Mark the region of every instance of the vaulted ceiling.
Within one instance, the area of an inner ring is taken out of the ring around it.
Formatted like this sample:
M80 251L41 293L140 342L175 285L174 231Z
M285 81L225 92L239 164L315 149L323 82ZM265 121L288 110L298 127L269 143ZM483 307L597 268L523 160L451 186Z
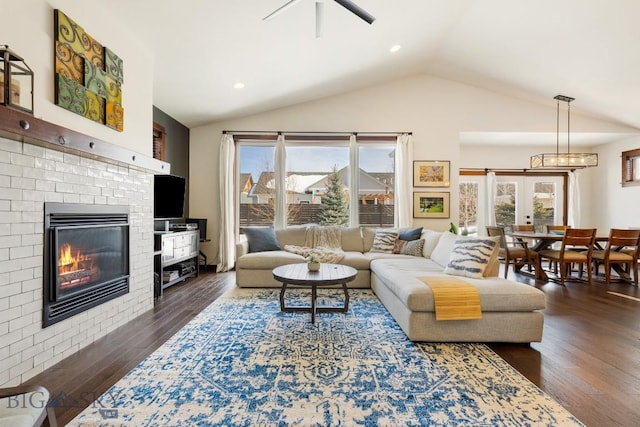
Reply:
M155 0L151 1L109 0L109 6L152 52L154 59L154 105L189 127L303 102L419 73L426 73L539 102L553 103L553 95L562 94L576 97L572 110L640 129L640 24L640 0L353 0L377 19L371 26L332 0L324 0L323 38L315 38L315 0L301 0L270 21L262 19L288 0ZM402 47L392 54L390 49L395 44ZM233 89L240 81L246 86L241 89Z

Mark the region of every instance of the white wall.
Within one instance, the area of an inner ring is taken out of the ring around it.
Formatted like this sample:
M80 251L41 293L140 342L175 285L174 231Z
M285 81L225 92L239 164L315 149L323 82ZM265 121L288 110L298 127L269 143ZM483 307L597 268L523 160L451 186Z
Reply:
M556 108L553 102L538 104L428 75L418 75L372 87L239 119L220 122L192 129L190 135L190 183L191 187L190 212L193 217L206 217L212 225L210 235L213 242L203 245L203 250L213 259L217 253L219 212L218 197L218 151L222 130L325 131L365 132L386 131L413 131L414 160L451 160L451 187L443 190L451 192L451 219L457 218L458 212L457 198L458 168L474 166L461 162L460 132L556 132ZM574 113L572 117L572 129L588 132L613 132L630 130L618 125L580 116ZM490 167L526 167L530 151L525 150L522 157L505 155L499 147L493 151L500 160ZM435 220L414 220L414 224L437 229L447 229L450 219Z
M592 201L591 205L595 215L595 226L601 230L606 230L614 228L640 227L640 186L622 187L622 169L621 156L622 152L640 148L640 136L609 144L593 147L599 155L600 163L606 167L598 168L598 177L590 188L583 189L583 193Z
M34 116L56 124L132 150L148 156L152 154L153 92L152 87L152 55L117 21L117 11L111 12L107 10L108 5L87 1L43 0L8 0L1 3L0 14L2 18L0 43L9 45L10 49L20 55L34 72ZM54 84L54 8L59 9L81 26L97 41L110 49L123 59L124 69L123 99L124 115L124 132L119 132L55 105Z

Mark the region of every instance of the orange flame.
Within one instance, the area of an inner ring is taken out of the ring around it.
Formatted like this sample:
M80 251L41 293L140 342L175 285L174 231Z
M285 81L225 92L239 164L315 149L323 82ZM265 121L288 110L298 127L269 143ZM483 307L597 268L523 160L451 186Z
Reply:
M76 252L75 257L72 253L72 249L70 244L66 243L62 245L58 261L58 265L60 272L64 272L73 271L78 268L78 263L85 260L87 258L79 252Z
M74 263L75 261L74 257L71 254L71 247L70 245L66 243L62 245L60 256L58 261L58 265L61 266L65 266Z

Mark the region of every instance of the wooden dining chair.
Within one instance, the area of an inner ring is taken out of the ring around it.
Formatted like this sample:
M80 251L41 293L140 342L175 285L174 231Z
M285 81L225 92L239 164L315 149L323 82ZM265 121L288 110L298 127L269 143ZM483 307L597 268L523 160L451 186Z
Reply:
M535 231L535 226L532 224L513 224L510 229L514 232L519 232L534 233ZM528 246L529 246L529 250L531 250L530 246L535 243L532 239L514 238L514 240L524 241L527 242Z
M508 274L509 265L512 264L514 273L517 273L523 265L527 265L530 272L532 269L532 261L535 256L528 249L527 242L515 241L511 244L507 243L505 232L503 227L495 226L487 226L486 228L488 236L493 237L497 236L500 237L500 245L498 257L504 260L505 263L504 274L505 279Z
M513 224L512 226L511 224L511 229L515 232L535 232L535 226L532 224Z
M546 258L552 262L557 263L560 275L560 283L563 284L571 272L571 267L574 263L579 265L579 277L582 277L583 267L587 266L588 282L590 285L592 281L592 271L591 267L592 257L596 234L596 229L588 229L566 228L564 234L560 249L551 249L543 250L538 252L538 258L536 267L540 268L543 259Z
M568 228L572 228L570 226L566 225L553 225L547 224L546 227L547 233L563 232L567 230Z
M634 285L638 286L638 259L640 247L640 230L622 229L617 229L611 228L607 245L604 250L594 250L592 254L592 260L596 274L600 264L604 264L605 276L605 280L606 284L610 284L611 272L612 265L623 265L630 275L633 270Z
M546 232L549 234L564 234L565 230L571 226L565 225L560 225L546 224ZM548 267L550 269L553 267L554 274L558 274L557 264L550 259ZM553 248L555 249L559 249L559 245L554 243Z
M530 260L529 267L529 271L531 271L531 268L535 263L534 257L536 256L536 252L532 248L536 243L536 239L517 238L513 237L514 241L524 242L527 243L527 247L528 253ZM535 226L532 224L513 224L511 226L512 232L516 232L535 233Z

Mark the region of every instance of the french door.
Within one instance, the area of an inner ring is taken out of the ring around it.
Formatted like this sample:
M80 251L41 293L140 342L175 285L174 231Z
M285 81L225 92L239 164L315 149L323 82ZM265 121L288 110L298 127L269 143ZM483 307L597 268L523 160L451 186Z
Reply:
M464 174L460 177L459 198L459 227L469 234L485 235L485 225L494 224L509 227L514 224L534 224L537 231L546 231L546 224L565 224L566 188L566 174L531 174L508 174L503 172L497 174L493 201L488 201L487 178L484 174ZM492 203L492 209L488 209L488 203Z
M494 203L495 220L496 224L508 227L514 224L533 224L537 231L546 231L546 224L563 224L565 216L564 208L565 192L564 186L565 180L563 176L499 175L496 178L496 189Z

